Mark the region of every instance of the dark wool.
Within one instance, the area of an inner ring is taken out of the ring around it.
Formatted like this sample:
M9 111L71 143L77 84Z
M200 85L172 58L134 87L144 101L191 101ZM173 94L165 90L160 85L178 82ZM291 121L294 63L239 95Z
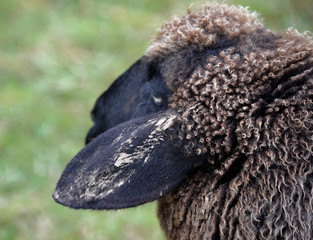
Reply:
M168 105L180 112L181 125L180 140L184 142L186 153L206 154L211 167L206 171L199 171L188 177L178 189L159 201L158 215L163 229L169 239L313 239L313 156L313 102L313 46L312 39L294 30L289 30L283 34L276 34L264 28L255 13L251 13L245 8L210 3L197 12L188 14L180 18L175 17L171 22L165 25L146 54L153 59L158 58L163 60L163 74L168 81L168 86L173 92ZM184 75L186 70L179 71L183 62L194 62L183 54L185 49L202 54L197 68ZM170 59L170 64L163 59Z
M293 239L306 240L313 239L313 44L312 38L291 29L283 34L276 34L264 28L256 13L250 12L245 8L213 3L209 3L193 14L191 10L181 18L176 17L162 28L145 55L116 80L108 90L99 97L92 112L94 124L86 138L87 145L70 161L60 178L53 196L58 203L74 208L93 209L116 209L132 207L158 199L158 214L161 226L167 238L172 240L229 239Z

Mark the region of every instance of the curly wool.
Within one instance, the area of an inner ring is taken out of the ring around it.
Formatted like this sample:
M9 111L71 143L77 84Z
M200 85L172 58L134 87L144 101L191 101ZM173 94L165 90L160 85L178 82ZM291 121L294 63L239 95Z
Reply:
M249 13L247 8L214 4L207 5L197 13L190 13L181 18L175 18L162 29L154 42L147 52L150 57L163 55L167 56L184 48L196 48L197 50L214 49L219 42L226 43L223 49L216 54L209 56L198 68L194 70L189 78L182 78L178 76L167 77L171 79L167 84L174 93L170 100L170 107L176 109L181 115L183 122L181 132L185 136L180 136L181 140L189 140L191 148L186 147L187 152L194 148L199 154L206 153L208 148L212 155L230 151L232 147L232 129L227 126L227 120L234 118L241 127L236 130L236 135L242 144L240 152L253 153L259 142L260 127L255 128L260 124L250 118L262 111L266 114L273 112L281 112L290 105L298 105L292 100L278 97L297 84L297 80L301 79L311 71L313 61L312 56L312 42L310 38L300 34L295 30L290 30L283 35L276 35L270 31L263 28L262 24L257 18L257 13ZM263 99L264 92L275 92L275 96L270 99ZM303 86L304 93L308 86ZM248 140L255 137L255 141ZM309 97L311 92L306 92ZM274 100L273 104L269 100Z
M159 201L159 215L162 226L169 239L311 239L313 235L312 223L313 211L313 136L313 44L312 39L291 29L283 34L276 34L264 28L256 13L251 13L245 8L210 3L195 13L190 13L180 18L176 17L162 29L146 54L152 58L165 58L171 55L179 56L182 49L201 52L209 51L210 54L203 55L199 65L185 76L169 70L164 72L168 87L174 91L168 105L179 113L181 122L179 139L183 142L187 154L195 152L199 155L207 155L208 163L212 166L206 171L200 170L186 180L179 190ZM174 65L181 65L179 58Z
M229 40L241 38L241 36L248 35L260 29L263 29L263 24L257 17L257 12L250 13L247 8L242 7L230 6L223 4L211 3L204 6L198 12L192 13L189 9L187 15L180 17L175 16L172 21L164 25L151 45L147 50L147 55L152 56L159 56L165 53L166 54L173 52L191 45L194 45L202 49L214 46L219 43L225 34Z

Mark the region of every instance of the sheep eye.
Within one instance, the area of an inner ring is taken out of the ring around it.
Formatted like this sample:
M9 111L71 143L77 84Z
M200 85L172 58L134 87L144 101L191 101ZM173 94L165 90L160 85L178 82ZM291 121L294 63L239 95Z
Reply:
M153 101L154 99L155 104L160 105L163 103L163 98L161 97L157 97L153 95L152 94Z

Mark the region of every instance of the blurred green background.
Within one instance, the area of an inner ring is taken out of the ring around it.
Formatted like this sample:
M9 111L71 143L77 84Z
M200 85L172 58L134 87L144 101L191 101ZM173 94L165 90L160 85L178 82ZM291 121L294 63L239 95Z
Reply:
M24 1L12 0L8 1L0 0L0 240L66 239L71 240L87 239L138 240L143 239L156 240L164 239L158 224L154 202L136 208L111 212L72 210L56 204L51 197L56 182L66 164L82 147L86 133L91 124L89 113L95 100L110 84L114 79L143 54L159 27L174 14L182 15L193 1L195 9L205 1L169 0L138 0L134 1L124 0L32 0ZM242 4L260 12L267 26L280 32L292 25L302 31L313 31L313 0L274 0L268 1L260 0L226 1Z

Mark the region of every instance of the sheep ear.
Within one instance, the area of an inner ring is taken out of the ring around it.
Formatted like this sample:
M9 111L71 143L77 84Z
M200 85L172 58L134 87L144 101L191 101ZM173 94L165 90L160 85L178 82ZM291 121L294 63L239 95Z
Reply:
M97 209L115 209L131 207L155 200L166 194L178 186L192 167L192 161L188 160L178 151L176 142L168 135L175 120L175 116L167 114L154 114L149 117L139 118L121 124L103 133L87 145L73 158L64 171L58 183L53 196L57 202L72 208Z

